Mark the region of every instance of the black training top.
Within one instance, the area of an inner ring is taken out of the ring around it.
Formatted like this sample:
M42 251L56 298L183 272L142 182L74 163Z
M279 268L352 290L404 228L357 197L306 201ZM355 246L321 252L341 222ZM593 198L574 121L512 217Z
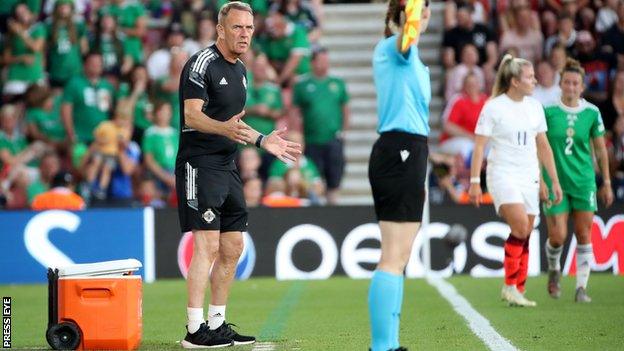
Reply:
M187 61L183 69L180 84L179 94L180 106L180 128L181 132L178 153L176 163L176 168L183 167L186 162L190 162L193 167L204 167L222 170L232 170L236 168L234 161L237 148L237 143L221 135L202 133L185 125L184 110L184 99L200 99L204 101L202 112L210 118L220 121L225 121L243 110L246 100L247 83L245 65L239 60L234 63L227 62L217 48L215 44L196 53Z

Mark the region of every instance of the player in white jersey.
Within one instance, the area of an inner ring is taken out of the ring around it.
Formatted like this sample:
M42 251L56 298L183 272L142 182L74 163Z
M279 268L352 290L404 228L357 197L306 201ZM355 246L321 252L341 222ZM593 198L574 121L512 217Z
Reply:
M471 201L478 206L481 200L480 174L485 146L489 139L492 143L487 162L487 185L494 202L496 211L509 225L511 232L504 245L505 253L504 263L505 281L502 291L502 298L512 306L535 306L536 303L525 298L524 291L528 269L529 245L529 236L533 229L534 219L539 213L540 162L553 180L553 193L557 204L561 199L561 192L551 149L545 134L547 128L543 109L540 103L530 96L536 84L533 66L529 61L506 55L499 66L491 99L484 105L475 130L476 136L471 168L471 185L469 191Z

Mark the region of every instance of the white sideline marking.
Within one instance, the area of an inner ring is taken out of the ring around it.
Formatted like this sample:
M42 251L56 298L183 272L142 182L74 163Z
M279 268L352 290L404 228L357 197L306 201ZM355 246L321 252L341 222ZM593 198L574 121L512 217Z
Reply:
M253 351L270 351L275 350L276 344L271 342L260 342L256 343L252 350Z
M475 310L467 300L461 295L457 291L452 284L439 277L428 276L426 279L429 284L435 287L442 296L449 302L456 312L464 318L468 323L468 325L472 332L481 339L490 350L497 350L517 351L518 349L513 346L510 341L501 336L492 326L488 320Z

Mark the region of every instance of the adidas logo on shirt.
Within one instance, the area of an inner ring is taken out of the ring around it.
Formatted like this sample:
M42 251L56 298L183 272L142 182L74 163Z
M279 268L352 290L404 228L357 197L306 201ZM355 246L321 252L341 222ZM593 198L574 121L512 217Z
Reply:
M219 84L222 85L226 85L228 84L225 78L226 77L223 77L220 82Z

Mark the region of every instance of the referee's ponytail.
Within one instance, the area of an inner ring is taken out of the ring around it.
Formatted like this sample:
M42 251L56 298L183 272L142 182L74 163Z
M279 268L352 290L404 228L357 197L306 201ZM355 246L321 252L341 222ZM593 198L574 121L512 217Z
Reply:
M497 72L491 96L493 98L507 92L511 86L511 78L519 78L521 74L523 66L532 66L530 61L520 58L515 58L510 54L506 54L502 59Z
M388 9L386 14L384 34L386 38L391 37L400 25L401 21L401 13L405 8L400 4L400 0L390 0L388 5Z

